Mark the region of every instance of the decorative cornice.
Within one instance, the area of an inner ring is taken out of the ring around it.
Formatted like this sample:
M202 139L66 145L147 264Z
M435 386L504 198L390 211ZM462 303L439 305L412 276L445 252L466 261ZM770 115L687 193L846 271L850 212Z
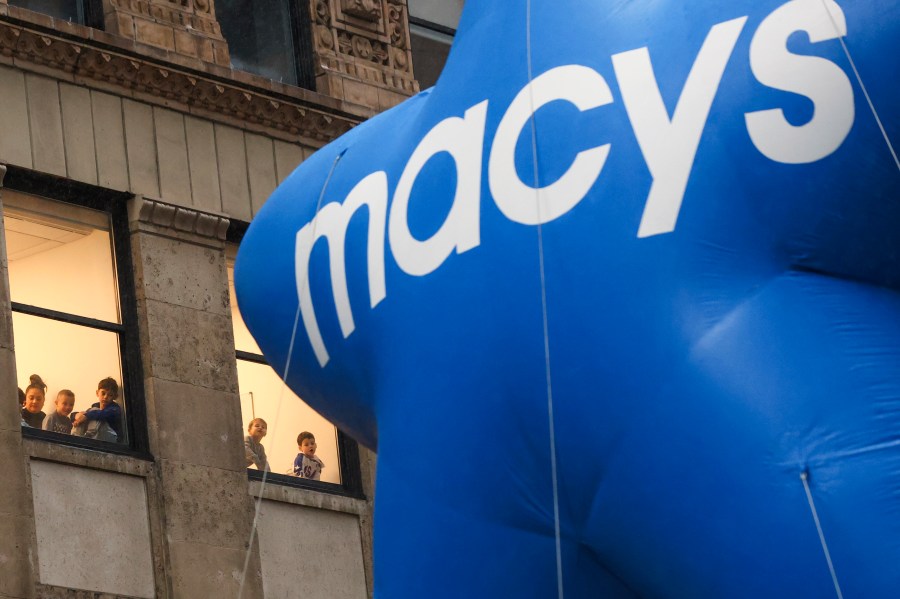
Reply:
M313 145L320 145L331 141L361 122L364 118L301 103L286 97L280 97L235 81L216 77L171 63L149 59L145 56L94 44L91 40L74 39L41 31L0 19L0 55L15 58L26 70L28 63L68 74L88 86L93 81L113 85L158 99L161 104L181 103L185 106L228 117L295 136ZM255 78L242 73L242 78Z
M224 241L230 220L221 214L202 211L192 208L167 203L154 199L142 196L136 196L130 200L128 205L129 219L133 227L146 229L148 225L152 231L170 234L174 233L178 236L187 235L195 237Z

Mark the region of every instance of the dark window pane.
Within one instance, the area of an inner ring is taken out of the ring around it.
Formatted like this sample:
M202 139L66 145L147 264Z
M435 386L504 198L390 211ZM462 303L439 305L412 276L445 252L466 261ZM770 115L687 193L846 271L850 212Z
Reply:
M215 6L217 15L223 34L229 45L233 68L254 73L278 81L294 85L298 84L294 41L292 33L290 8L287 0L217 0Z
M82 0L10 0L7 4L46 14L58 19L80 23L85 23Z
M410 34L414 73L422 89L429 88L435 84L443 68L449 53L452 40L451 36L416 25L411 25Z

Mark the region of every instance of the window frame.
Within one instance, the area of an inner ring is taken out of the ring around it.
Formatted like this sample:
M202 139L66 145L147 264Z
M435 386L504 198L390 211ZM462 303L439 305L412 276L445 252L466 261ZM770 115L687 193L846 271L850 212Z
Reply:
M0 194L6 189L104 212L110 217L110 229L121 323L114 323L27 304L11 301L11 311L91 328L117 333L122 373L122 388L128 404L125 410L124 423L128 433L128 444L113 443L21 426L23 437L154 461L150 452L143 383L143 372L138 325L138 317L127 203L133 195L9 165Z
M255 481L265 480L267 484L272 483L280 485L311 490L358 499L366 499L362 479L358 442L336 425L334 425L337 432L339 465L341 476L341 484L311 480L270 471L266 474L257 469L247 468L248 480ZM231 219L226 236L227 243L238 246L250 223ZM235 359L271 366L265 357L260 354L235 349Z

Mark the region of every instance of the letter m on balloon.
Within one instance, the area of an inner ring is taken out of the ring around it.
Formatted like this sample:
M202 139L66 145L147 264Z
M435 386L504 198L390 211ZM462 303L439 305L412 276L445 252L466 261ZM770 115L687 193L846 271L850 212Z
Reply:
M323 367L328 363L329 357L319 328L311 293L309 276L312 248L320 238L325 238L328 244L329 264L332 286L332 295L343 337L346 338L356 329L350 304L346 277L345 248L346 234L351 218L365 204L369 211L367 250L367 267L370 304L373 309L386 295L384 257L387 199L387 177L383 171L378 171L361 180L350 192L343 203L328 203L296 234L295 257L296 281L299 303L303 324L319 364Z

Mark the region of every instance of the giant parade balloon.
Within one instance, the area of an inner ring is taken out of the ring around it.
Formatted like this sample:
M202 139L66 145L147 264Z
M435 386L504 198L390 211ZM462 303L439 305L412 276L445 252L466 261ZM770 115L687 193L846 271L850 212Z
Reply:
M248 228L236 262L236 288L241 312L271 365L307 403L378 454L374 531L375 595L381 598L900 598L900 77L900 4L894 0L579 0L469 0L448 62L437 85L355 128L309 158L279 187Z

